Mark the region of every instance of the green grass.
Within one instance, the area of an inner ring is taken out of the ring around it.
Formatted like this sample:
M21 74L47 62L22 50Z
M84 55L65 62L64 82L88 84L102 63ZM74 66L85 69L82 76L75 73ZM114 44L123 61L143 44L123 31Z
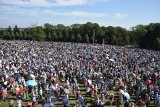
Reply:
M87 107L91 106L91 105L93 98L89 97L91 96L86 95L86 92L84 87L83 84L79 83L79 85L81 93L86 100L87 101L87 105L85 106L89 106ZM76 94L72 93L69 97L69 100L71 107L73 107L73 105L78 101L74 98L76 98ZM114 92L111 88L109 91L113 93L115 96L115 98L117 98L119 93L118 88L117 90L117 86L115 91ZM0 103L0 107L8 107L8 101L1 101ZM9 96L8 94L8 99L15 99L15 96L11 95L14 94L12 92L8 92ZM113 106L109 106L109 99L105 99L105 101L106 107L115 107L115 103ZM52 102L58 107L60 107L62 104L62 102L57 102L59 101L55 102ZM152 101L149 106L150 107L155 107L155 106ZM132 95L130 101L132 101L130 102L135 101L133 100L135 96L133 95ZM39 101L39 104L35 107L42 107L42 106ZM16 105L16 100L14 100L14 107L16 107L17 103ZM23 106L25 106L25 102L23 100L22 105ZM123 103L122 105L119 107L123 107ZM63 84L62 82L61 84ZM31 102L31 99L30 100Z

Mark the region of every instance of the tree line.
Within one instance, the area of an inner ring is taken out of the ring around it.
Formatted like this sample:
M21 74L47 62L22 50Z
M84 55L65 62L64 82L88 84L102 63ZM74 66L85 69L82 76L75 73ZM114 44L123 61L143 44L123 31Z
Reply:
M82 24L73 24L69 26L65 26L62 24L53 25L48 23L46 23L42 26L34 26L26 28L19 28L16 24L13 28L10 26L7 28L0 28L0 38L4 40L27 40L46 41L51 41L68 42L72 42L91 43L96 43L103 44L124 46L125 45L134 45L138 46L142 48L158 50L160 50L160 23L151 23L148 25L138 25L133 27L129 30L126 29L118 26L117 27L109 26L108 27L102 26L96 23L86 22L88 23Z

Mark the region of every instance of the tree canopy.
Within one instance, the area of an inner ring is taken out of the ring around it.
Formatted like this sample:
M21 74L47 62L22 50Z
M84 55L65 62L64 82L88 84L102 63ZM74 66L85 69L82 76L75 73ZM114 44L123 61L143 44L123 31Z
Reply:
M88 23L82 24L73 24L69 26L65 26L62 24L54 25L47 23L46 23L42 26L37 26L25 28L19 28L16 24L13 29L9 24L8 28L1 28L0 31L0 38L6 40L28 40L47 41L52 41L71 42L94 43L92 42L101 44L104 43L110 45L117 45L121 46L128 45L137 45L142 48L160 50L160 23L151 23L148 25L140 25L134 26L129 30L126 29L118 26L117 27L109 26L108 27L102 26L96 23L86 22Z

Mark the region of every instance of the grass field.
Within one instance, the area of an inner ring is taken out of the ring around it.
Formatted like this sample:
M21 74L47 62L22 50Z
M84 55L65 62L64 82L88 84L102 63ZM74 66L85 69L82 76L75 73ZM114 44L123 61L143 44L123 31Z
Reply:
M86 104L87 102L86 107L90 107L92 102L92 99L94 98L92 98L87 95L86 94L85 89L83 85L84 84L79 84L80 89L82 96L83 94L84 99L86 99ZM77 100L75 99L76 97L77 96L73 94L69 96L70 107L73 107L76 101L77 103ZM8 107L8 100L4 101L1 101L0 103L0 107ZM115 107L115 103L114 102L113 106L111 106L109 105L109 101L107 98L105 101L105 107L111 107ZM112 91L114 90L110 89L110 92L114 93L115 97L115 100L118 96L119 92L118 90L116 91ZM15 96L12 95L12 92L9 92L8 97L8 99L15 99ZM53 102L53 105L54 103L57 107L61 107L62 106L62 102ZM42 100L38 99L39 103L39 104L35 106L37 107L42 107L41 101ZM153 101L152 101L149 106L150 107L156 107L153 103ZM135 96L133 95L132 94L130 101L132 102L135 100L133 100ZM14 107L16 107L17 103L16 105L16 100L14 100ZM23 100L22 105L23 106L25 106L25 102ZM124 107L123 104L119 107Z

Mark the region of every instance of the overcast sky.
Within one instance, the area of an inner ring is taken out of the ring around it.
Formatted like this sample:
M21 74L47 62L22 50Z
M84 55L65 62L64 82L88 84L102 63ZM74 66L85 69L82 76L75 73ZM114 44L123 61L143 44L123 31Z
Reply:
M124 27L128 29L133 26L140 24L144 24L145 25L151 23L160 22L160 0L0 0L0 27L7 27L10 25L12 26L17 25L20 27L30 27L32 23L37 23L37 25L42 25L45 23L50 23L54 25L59 24L69 25L77 23L81 23L82 24L88 22L98 23L99 25L104 26L119 26Z

